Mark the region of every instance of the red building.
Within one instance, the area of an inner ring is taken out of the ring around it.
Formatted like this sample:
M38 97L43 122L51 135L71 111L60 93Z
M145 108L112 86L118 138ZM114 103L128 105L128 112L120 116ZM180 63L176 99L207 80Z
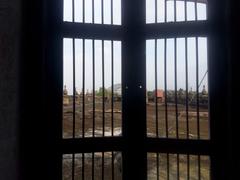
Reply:
M157 99L158 104L159 103L163 103L165 100L165 94L163 90L161 89L157 89L157 93L154 89L152 96L153 95L154 100L156 103L156 97Z

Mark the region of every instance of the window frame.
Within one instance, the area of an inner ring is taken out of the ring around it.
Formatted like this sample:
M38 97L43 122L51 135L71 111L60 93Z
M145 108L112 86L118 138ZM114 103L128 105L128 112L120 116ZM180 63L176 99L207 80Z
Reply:
M49 155L51 163L57 165L51 173L55 180L61 178L61 168L58 164L62 164L62 153L86 152L99 151L123 151L123 179L128 179L134 175L138 179L146 179L147 175L147 152L154 152L202 154L211 155L211 173L212 179L224 179L223 164L226 160L220 158L220 154L225 152L225 149L219 150L222 146L221 139L227 145L227 137L221 136L221 129L225 126L224 118L227 118L227 113L223 111L227 107L227 103L221 104L216 104L224 93L222 89L227 83L227 78L219 73L226 70L226 62L227 52L222 51L227 38L226 32L220 29L227 24L220 19L226 16L220 13L225 9L223 1L220 5L214 0L208 3L209 14L207 22L194 22L167 24L145 24L145 0L122 0L122 9L123 25L115 27L107 25L83 24L72 25L67 23L63 26L62 18L63 10L63 1L52 0L45 2L43 21L44 19L43 28L45 52L45 66L44 85L45 89L44 93L46 118L49 122L47 128L48 145L53 148ZM146 90L145 63L145 55L136 53L145 51L145 40L148 38L165 38L169 37L189 35L189 29L191 29L191 35L197 35L203 34L208 37L209 59L209 86L211 139L209 140L191 140L159 139L147 138L146 127L145 88ZM62 70L63 65L61 60L63 49L63 37L71 37L82 38L122 40L123 80L123 137L107 137L105 138L62 140L62 124L59 120L62 114ZM134 122L137 118L139 123L138 130L133 133ZM134 77L126 78L133 74L133 69L140 69L140 71L134 71ZM175 32L174 29L182 28L182 32ZM137 162L138 166L128 170ZM88 30L79 32L77 29L81 29ZM222 102L229 102L225 97ZM95 143L102 145L95 147ZM219 57L222 61L219 64ZM216 53L221 51L220 55ZM133 59L130 63L129 59Z

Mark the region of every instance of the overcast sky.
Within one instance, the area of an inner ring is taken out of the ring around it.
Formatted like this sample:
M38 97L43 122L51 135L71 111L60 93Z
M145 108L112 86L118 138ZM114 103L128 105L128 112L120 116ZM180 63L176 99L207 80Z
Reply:
M72 78L73 70L72 71L73 64L72 39L64 39L64 50L63 54L64 58L64 83L67 87L69 94L72 94L72 90L73 82ZM181 88L185 89L185 38L179 38L176 40L177 44L177 80L178 89ZM151 90L155 89L155 79L154 75L155 57L155 51L154 40L146 40L147 82L147 89ZM188 41L188 50L189 88L192 87L194 91L196 88L196 45L195 38L189 36ZM92 40L85 40L85 67L86 71L85 78L85 90L92 91L92 61L93 57L92 48ZM174 89L174 39L167 39L167 77L168 89ZM204 37L198 37L199 82L207 71L207 39ZM82 55L83 57L82 42L81 38L75 41L76 76L76 87L79 92L82 88ZM102 86L102 44L100 40L95 40L95 77L96 89ZM164 39L157 40L157 55L158 77L158 88L163 90L164 86ZM114 41L113 45L114 67L114 84L121 83L121 41ZM107 88L111 86L111 41L104 41L105 79L105 87ZM155 17L155 0L147 0L146 13L146 23L154 23ZM113 23L117 25L121 25L121 0L113 0ZM72 0L64 0L64 21L72 21ZM92 0L85 0L85 23L92 23ZM111 22L110 10L111 0L104 0L104 24L110 24ZM75 22L82 22L82 0L75 0ZM158 0L158 5L157 22L164 22L164 0ZM101 23L101 0L95 0L95 23ZM184 21L184 2L180 1L177 1L177 21ZM174 6L173 1L167 3L167 21L174 21ZM194 3L189 2L187 6L187 20L195 20ZM206 6L199 3L197 15L199 20L206 20ZM207 85L207 76L203 81L202 85L200 89L201 91L203 85Z

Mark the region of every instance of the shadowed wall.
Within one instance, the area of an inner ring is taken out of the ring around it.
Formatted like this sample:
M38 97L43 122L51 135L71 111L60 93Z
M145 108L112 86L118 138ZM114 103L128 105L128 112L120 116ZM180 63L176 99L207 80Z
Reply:
M18 178L18 119L19 115L18 110L18 63L20 59L20 22L21 18L20 13L20 0L1 0L0 3L0 179L5 180L13 180Z

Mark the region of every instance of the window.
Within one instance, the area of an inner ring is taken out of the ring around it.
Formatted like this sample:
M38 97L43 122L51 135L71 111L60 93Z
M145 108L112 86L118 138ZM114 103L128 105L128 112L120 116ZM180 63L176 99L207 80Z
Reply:
M71 149L71 153L67 152L63 152L62 157L62 179L66 180L73 179L122 179L122 153L123 145L119 144L117 149L115 146L122 138L122 41L122 36L117 33L121 28L121 0L95 0L91 1L81 0L64 0L63 20L62 25L64 30L62 42L63 46L63 67L62 71L63 75L62 88L63 93L62 97L62 139L66 144L66 149L69 142L74 141L73 145L81 144L89 150L82 150ZM112 36L114 31L117 36ZM107 147L101 145L106 143ZM92 141L93 145L88 143ZM98 147L94 145L99 143Z
M210 151L206 149L207 156L203 156L197 150L189 151L192 148L191 143L196 144L194 141L207 140L200 146L206 146L210 137L209 127L208 92L208 39L207 34L200 30L199 32L195 31L196 26L204 28L207 21L207 2L193 1L174 1L148 0L146 4L146 29L149 25L149 31L146 32L146 83L146 102L147 124L147 141L155 143L153 145L154 151L148 152L148 179L210 179ZM166 144L166 150L160 147ZM179 154L182 148L184 149L183 154ZM174 144L170 149L169 144ZM151 27L155 34L151 33ZM179 142L179 147L176 146Z
M60 58L56 61L58 65L58 89L56 97L62 101L57 104L57 118L60 147L58 158L61 159L62 171L61 175L63 180L74 179L130 179L134 177L138 179L211 179L210 173L211 159L210 147L211 137L209 111L209 88L208 79L210 75L208 65L210 60L208 54L208 2L204 0L140 0L136 1L122 0L64 0L62 4L60 26L57 36L59 44L56 52Z

